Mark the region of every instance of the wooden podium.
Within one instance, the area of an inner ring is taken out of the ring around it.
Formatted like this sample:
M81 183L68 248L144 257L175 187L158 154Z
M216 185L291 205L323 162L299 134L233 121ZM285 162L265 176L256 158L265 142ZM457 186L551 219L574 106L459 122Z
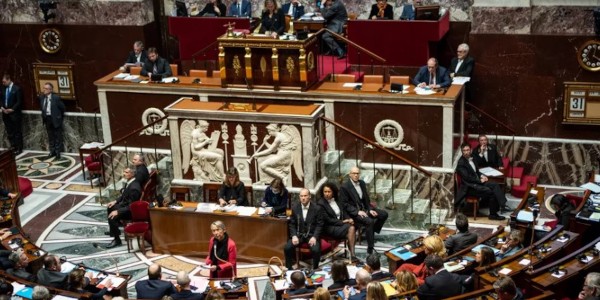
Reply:
M222 87L238 87L250 89L255 88L299 90L305 91L312 85L318 81L317 64L318 43L316 35L312 35L305 40L283 40L265 36L229 37L224 35L219 38L219 64L222 83Z

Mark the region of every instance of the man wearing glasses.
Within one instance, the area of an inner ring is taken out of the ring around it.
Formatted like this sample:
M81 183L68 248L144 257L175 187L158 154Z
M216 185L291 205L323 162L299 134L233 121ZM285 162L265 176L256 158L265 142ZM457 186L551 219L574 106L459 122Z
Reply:
M439 66L437 59L432 57L428 61L426 66L421 67L416 75L413 79L412 83L416 86L422 88L427 88L434 89L445 88L449 87L452 82L447 69L443 67Z
M600 273L595 272L587 273L582 290L579 294L578 299L600 299Z
M450 71L450 77L454 78L455 77L471 77L474 65L474 59L470 56L468 56L469 50L469 46L465 43L458 45L457 53L457 57L455 57L451 60Z

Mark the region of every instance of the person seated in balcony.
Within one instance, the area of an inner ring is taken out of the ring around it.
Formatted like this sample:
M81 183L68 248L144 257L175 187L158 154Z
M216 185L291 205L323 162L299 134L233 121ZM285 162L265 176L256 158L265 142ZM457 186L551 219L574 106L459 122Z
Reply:
M489 143L487 136L481 133L478 138L479 144L473 150L473 159L477 168L492 167L492 168L503 169L503 162L496 145Z
M372 5L371 12L370 11L369 19L373 19L374 20L379 19L392 20L393 18L393 8L389 3L388 5L387 0L377 0L377 3Z
M160 75L164 78L169 77L173 75L169 62L165 59L159 56L158 51L155 47L150 47L147 52L148 60L143 64L143 68L141 70L141 75L143 76L152 77L152 75Z
M434 254L440 257L445 258L447 255L447 251L444 245L443 241L439 236L435 235L431 235L423 239L423 244L425 256L426 255ZM425 278L430 275L425 265L425 262L418 265L407 263L402 264L395 272L396 273L400 271L405 270L413 273L417 277L417 281L420 286L425 282Z
M343 260L335 260L331 267L331 279L333 280L333 284L327 288L330 290L341 288L348 286L354 286L357 282L353 279L351 279L348 271L346 262Z
M347 246L353 261L357 261L354 250L355 246L356 232L354 224L354 221L347 212L346 203L342 201L338 196L338 188L333 182L325 182L318 192L319 201L317 202L323 213L323 220L324 224L323 231L323 235L338 240L347 240L348 244Z
M261 207L266 207L266 213L269 214L280 215L285 214L286 210L288 206L289 196L288 192L282 180L278 178L274 178L271 182L269 186L265 191L265 194L261 202Z
M304 7L300 1L298 0L291 0L291 1L284 4L283 3L282 9L285 14L290 16L293 20L297 20L305 14Z
M225 180L221 186L218 194L219 204L222 206L231 205L244 206L248 205L244 183L240 181L239 177L239 173L236 167L232 167L227 171Z
M309 287L306 286L306 279L305 274L301 271L295 271L290 275L290 279L293 285L293 289L289 290L288 289L288 294L291 295L299 295L303 294L312 293L314 292L315 288L311 286Z
M510 233L508 238L504 244L500 249L500 252L496 256L496 260L498 261L502 259L513 255L519 251L523 248L522 241L523 243L523 236L520 230L512 230Z
M246 0L234 0L230 5L227 14L227 16L232 17L243 17L247 18L251 17L252 12L251 3L250 1Z
M209 1L202 10L198 14L198 16L213 17L225 17L227 13L227 8L225 4L223 4L221 0L209 0Z
M59 257L54 255L49 255L44 258L44 267L39 270L37 274L38 283L47 286L49 286L60 289L67 289L68 285L67 278L68 280L68 274L64 273L61 273L61 263Z
M428 88L433 89L446 88L450 86L452 82L447 69L439 65L437 59L432 57L427 62L426 66L421 67L413 79L412 83L416 86L422 88Z
M284 13L282 9L278 8L277 4L275 0L266 0L265 2L263 11L261 17L261 27L258 33L264 34L271 35L275 37L284 33L285 27L285 17Z
M476 244L478 236L474 233L469 231L469 226L468 219L463 213L457 213L455 220L455 224L459 233L452 235L445 240L445 246L448 251L448 255L451 255L464 249L471 245Z
M233 278L237 273L237 250L235 242L228 235L225 225L222 221L217 220L211 224L210 228L213 236L209 242L209 254L206 259L205 262L210 271L210 278Z
M468 196L480 197L489 204L490 213L488 217L491 220L503 220L506 218L498 214L500 207L504 206L507 201L506 196L498 184L494 182L489 181L487 176L480 173L471 155L471 146L467 143L463 143L461 146L462 155L458 161L456 169L456 173L460 178L460 184L455 195L455 199L454 206L457 211L461 209L465 204L465 198Z

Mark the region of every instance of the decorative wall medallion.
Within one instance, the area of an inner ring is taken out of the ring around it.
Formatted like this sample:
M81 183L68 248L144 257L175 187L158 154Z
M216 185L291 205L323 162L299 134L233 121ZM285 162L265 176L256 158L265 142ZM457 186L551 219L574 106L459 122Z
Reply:
M295 65L294 60L290 55L286 60L286 68L289 73L291 78L293 78L293 73L295 69Z
M396 121L387 119L379 122L376 126L374 130L374 135L377 143L384 147L389 148L396 149L394 150L410 151L414 150L414 148L405 144L401 144L404 138L404 134L402 126Z
M308 71L311 71L314 67L315 66L314 61L314 55L312 51L308 53L307 60L307 67Z
M238 55L234 55L233 60L233 67L235 74L236 77L239 77L239 73L242 67L241 66L240 60Z
M260 67L262 74L263 77L267 76L265 75L267 67L267 63L265 57L266 56L262 56L260 62Z
M153 126L147 128L140 133L140 135L154 135L169 136L170 132L168 129L168 123L167 119L163 119L161 122L157 123ZM142 122L144 126L146 126L165 116L165 113L159 109L151 107L151 108L146 109L142 115Z

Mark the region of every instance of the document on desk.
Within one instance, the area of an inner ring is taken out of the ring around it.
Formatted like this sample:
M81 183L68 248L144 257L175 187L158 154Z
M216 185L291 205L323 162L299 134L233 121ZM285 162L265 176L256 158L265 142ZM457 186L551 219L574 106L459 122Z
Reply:
M470 77L464 77L458 76L460 77L454 77L452 83L452 84L463 85L467 82L471 81L470 80Z
M200 212L211 213L218 208L218 204L214 203L204 203L202 202L197 204L196 212Z
M343 87L348 88L354 88L358 86L362 86L362 83L348 82L343 84Z
M99 148L104 146L104 144L100 142L89 142L91 143L86 143L81 146L80 149L90 149Z
M486 176L491 177L495 177L502 176L503 174L503 173L491 167L484 167L486 168L481 168L480 167L479 172Z
M163 78L161 82L164 83L173 83L179 80L178 79L177 77L165 77L167 78Z
M524 210L520 210L518 213L517 217L517 221L531 223L529 222L533 222L533 212Z
M123 79L130 75L129 73L120 73L116 75L112 78L117 79Z
M432 88L427 88L415 87L414 90L416 94L421 95L431 95L436 93L436 91L431 89Z
M106 283L110 280L112 284L112 288L115 288L119 286L125 282L125 279L121 277L118 277L114 275L109 275L100 282L96 287L100 289L106 287Z
M589 182L587 183L580 186L580 187L590 191L594 193L600 193L600 185L599 185L595 183Z
M190 282L191 286L195 286L197 288L191 292L195 293L202 293L206 291L209 283L209 279L205 277L195 276L190 276Z
M253 215L256 211L256 209L255 207L251 207L239 206L237 207L237 211L240 216L249 216Z

